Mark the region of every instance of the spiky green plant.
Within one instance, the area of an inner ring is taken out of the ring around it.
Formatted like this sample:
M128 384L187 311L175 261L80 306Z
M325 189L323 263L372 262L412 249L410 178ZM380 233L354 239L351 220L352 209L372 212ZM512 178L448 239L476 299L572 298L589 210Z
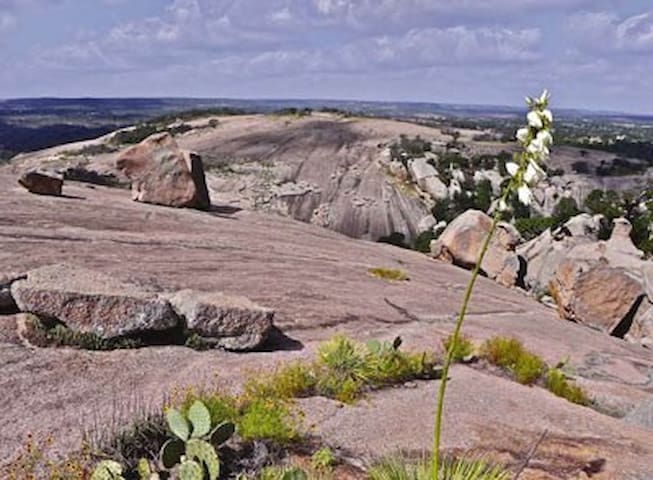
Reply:
M510 479L510 473L499 466L494 466L482 459L458 459L454 460L446 460L440 463L439 480L506 480ZM381 460L370 469L369 476L370 480L431 480L431 461L426 458L416 461L411 461L398 457L390 457Z

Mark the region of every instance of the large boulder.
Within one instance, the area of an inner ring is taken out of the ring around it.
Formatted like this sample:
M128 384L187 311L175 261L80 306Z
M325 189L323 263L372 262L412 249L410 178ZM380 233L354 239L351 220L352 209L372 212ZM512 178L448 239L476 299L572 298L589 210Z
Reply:
M118 280L112 276L65 264L56 264L29 271L26 279L12 282L11 293L20 311L33 313L43 320L62 323L72 330L78 332L92 333L104 338L113 338L149 332L165 331L178 326L179 319L167 300L136 285Z
M549 292L556 302L560 317L596 328L609 334L647 345L653 345L653 298L651 290L653 271L651 264L643 259L643 253L634 246L630 237L631 226L626 219L617 219L610 239L606 241L582 241L572 242L570 236L562 242L550 244L550 249L540 252L540 261L545 265L538 273L540 283L549 279ZM527 264L530 276L532 267L539 265L523 251L524 256L531 261Z
M169 296L169 300L180 317L185 318L187 330L200 336L203 340L216 346L230 350L250 350L261 346L267 338L273 326L274 311L259 306L244 297L230 296L219 293L208 293L184 290Z
M646 295L640 281L623 269L608 266L603 263L593 264L566 259L559 267L556 276L551 284L551 293L556 301L561 316L618 337L624 337L631 327L637 311L642 304Z
M61 196L63 184L63 177L57 174L43 171L32 170L22 174L18 181L22 186L32 193L44 195Z
M448 188L440 179L437 171L434 166L430 164L426 158L416 158L408 161L408 170L412 178L417 185L435 199L440 199L447 198L448 194Z
M581 214L570 219L562 226L554 231L548 229L534 239L517 247L516 251L527 262L527 269L524 281L526 287L537 292L546 292L561 262L568 258L571 250L579 245L592 244L597 242L603 216L597 215Z
M166 133L159 133L149 137L139 144L128 149L117 158L117 168L125 174L132 182L132 198L137 201L175 207L184 207L208 210L211 204L207 187L201 157L191 152L181 150L170 134Z
M459 216L449 224L439 238L431 243L431 252L435 258L455 264L464 268L471 269L475 266L483 244L492 225L492 219L483 212L475 210L468 210ZM482 272L502 285L511 286L518 284L521 280L522 268L520 259L515 252L515 248L520 240L519 232L512 226L504 222L500 222L492 239L487 253L481 266Z

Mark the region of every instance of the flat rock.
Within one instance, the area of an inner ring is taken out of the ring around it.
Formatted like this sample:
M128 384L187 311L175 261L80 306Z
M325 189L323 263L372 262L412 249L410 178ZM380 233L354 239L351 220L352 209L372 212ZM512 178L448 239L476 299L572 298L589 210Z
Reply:
M116 163L118 169L132 180L132 198L137 201L175 207L186 207L204 210L209 209L211 204L205 178L202 161L199 155L188 151L181 150L170 134L166 133L160 133L149 137L139 144L121 153Z
M52 173L32 170L22 174L18 181L22 186L32 193L44 195L61 196L63 184L63 178L59 175Z
M178 315L184 317L189 331L197 334L218 346L230 350L250 350L261 346L267 338L273 325L272 321L274 314L273 310L260 307L245 297L231 296L218 293L208 293L189 290L183 290L169 296L170 301Z
M11 286L11 293L20 311L32 313L45 320L53 320L64 324L73 331L92 333L104 338L111 338L147 332L162 331L177 327L178 318L169 303L164 299L153 293L145 291L135 285L118 280L114 277L66 264L56 264L28 271L26 279L13 282Z

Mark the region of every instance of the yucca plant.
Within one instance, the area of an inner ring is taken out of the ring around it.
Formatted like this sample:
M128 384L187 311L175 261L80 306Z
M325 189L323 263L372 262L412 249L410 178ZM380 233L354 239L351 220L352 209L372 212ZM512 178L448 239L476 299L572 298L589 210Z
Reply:
M551 132L553 117L548 107L549 101L549 92L545 90L540 96L535 98L526 97L526 102L530 110L527 115L527 126L517 131L516 138L522 148L521 152L514 154L513 161L506 163L506 169L511 178L504 188L500 199L496 202L492 222L478 255L472 274L468 283L444 362L437 403L432 456L431 480L440 480L440 450L443 410L449 369L458 348L462 327L476 282L480 273L482 264L500 220L502 219L504 211L508 209L508 200L516 195L520 202L528 206L533 200L532 188L547 175L540 165L547 160L553 139Z
M439 479L444 480L507 480L511 477L509 472L498 466L494 466L482 459L462 459L446 460L440 463ZM426 458L416 461L412 461L399 457L388 457L376 464L370 469L369 476L371 480L430 480L432 471L431 461Z

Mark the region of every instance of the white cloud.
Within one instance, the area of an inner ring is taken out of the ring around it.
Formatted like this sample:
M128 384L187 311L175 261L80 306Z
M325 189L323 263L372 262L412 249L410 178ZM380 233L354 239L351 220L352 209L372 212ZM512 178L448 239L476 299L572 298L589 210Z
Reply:
M567 29L576 39L579 45L587 50L594 51L641 52L653 52L653 11L622 18L613 13L607 12L581 12L574 15L567 21Z

